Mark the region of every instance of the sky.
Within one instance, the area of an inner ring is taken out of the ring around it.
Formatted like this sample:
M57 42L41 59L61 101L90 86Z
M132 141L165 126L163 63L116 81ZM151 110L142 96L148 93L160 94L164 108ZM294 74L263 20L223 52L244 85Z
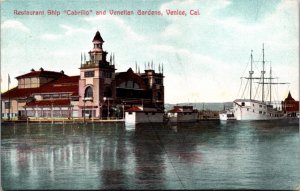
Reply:
M103 0L1 0L1 92L6 91L8 87L8 73L11 78L10 88L17 85L15 77L30 72L31 68L38 70L41 66L44 70L57 71L64 70L66 75L79 75L79 70L82 52L86 53L92 49L92 39L98 29L105 42L103 48L110 54L114 52L117 72L125 71L130 67L135 70L135 62L143 71L146 63L153 62L157 71L159 64L163 64L164 69L165 103L196 102L219 102L232 101L237 98L248 98L248 92L240 85L245 85L247 81L240 81L242 76L248 77L250 54L253 49L253 67L255 76L260 76L262 55L262 47L264 43L267 76L272 65L272 76L277 77L278 82L289 82L289 85L276 85L272 91L277 100L283 100L290 90L294 99L299 100L299 39L298 0L292 0L194 0L178 1L134 0L129 1ZM15 15L14 10L22 11L45 10L45 15L39 16ZM130 16L120 15L109 15L108 10L133 10L135 14ZM169 10L186 10L187 16L170 16L165 12ZM90 15L65 15L64 10L77 11L83 10L88 11ZM138 10L162 12L163 16L147 15L137 15ZM48 10L60 10L60 16L47 15ZM190 10L199 10L200 15L190 15ZM107 15L96 15L96 11L107 11ZM255 88L258 92L254 94L259 98L259 88Z

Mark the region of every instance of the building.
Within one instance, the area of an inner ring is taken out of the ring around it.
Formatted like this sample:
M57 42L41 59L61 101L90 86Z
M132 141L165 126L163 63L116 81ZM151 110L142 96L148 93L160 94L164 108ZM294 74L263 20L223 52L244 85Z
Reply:
M164 121L164 111L160 111L154 108L146 108L134 106L130 108L125 111L125 126L138 124L145 123L163 123Z
M89 58L86 61L85 54L81 56L81 64L79 70L79 76L68 76L63 72L47 71L42 68L36 72L33 68L29 73L16 77L18 81L18 86L2 94L1 104L2 119L25 119L29 117L36 118L53 118L57 117L64 118L79 118L83 117L96 118L122 118L124 114L124 110L137 105L162 111L164 110L164 86L163 81L164 79L162 66L159 66L159 70L156 74L155 69L148 64L143 73L139 71L134 72L131 68L124 72L116 72L115 63L115 56L111 54L108 62L107 59L108 53L102 49L104 41L98 30L92 40L93 48L88 53Z
M282 102L282 109L287 115L288 116L292 117L296 117L297 113L299 114L299 101L294 101L296 100L292 97L290 92L289 91L287 98L283 101Z
M174 108L168 111L167 114L168 117L170 122L172 123L185 122L196 122L198 119L198 111L194 109L193 110L193 106L174 106Z
M155 108L162 111L164 110L164 89L163 80L164 76L161 70L157 74L153 68L145 69L145 73L135 72L130 68L124 72L116 72L114 55L110 55L110 61L108 62L106 58L108 53L103 50L103 44L104 42L98 30L93 40L93 48L89 53L89 60L82 63L80 69L79 92L79 100L80 116L88 115L89 116L98 118L105 117L115 117L122 116L124 112L124 109L128 109L135 105L141 105L144 107Z
M76 116L76 107L78 100L78 82L79 76L66 76L63 71L60 72L46 71L41 67L37 72L33 68L29 73L16 77L18 81L18 86L6 92L1 95L2 113L2 118L15 119L21 119L29 117L41 117L45 118L56 117L69 117ZM75 113L72 113L73 109Z

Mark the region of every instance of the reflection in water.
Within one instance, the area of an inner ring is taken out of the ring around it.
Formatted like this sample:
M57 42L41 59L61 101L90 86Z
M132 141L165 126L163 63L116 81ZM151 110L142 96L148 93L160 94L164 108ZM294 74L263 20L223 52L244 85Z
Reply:
M3 125L1 131L1 171L2 185L4 189L231 189L294 189L299 183L299 165L299 146L298 123L240 122L222 123L209 121L199 123L181 124L170 126L164 126L160 124L150 124L127 127L120 123L112 124L62 125L48 124Z

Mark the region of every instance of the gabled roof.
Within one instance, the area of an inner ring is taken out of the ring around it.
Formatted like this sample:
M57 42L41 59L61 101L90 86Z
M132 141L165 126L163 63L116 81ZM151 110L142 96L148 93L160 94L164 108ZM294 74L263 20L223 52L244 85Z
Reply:
M138 108L140 107L134 106L126 110L126 112L133 112L142 111L142 109Z
M140 89L146 89L147 86L146 85L144 81L140 76L133 72L134 71L130 68L125 72L120 72L115 74L116 84L117 87L119 87L119 85L123 82L128 81L132 81L136 83L140 86Z
M2 94L1 97L3 99L7 99L12 98L10 99L19 98L24 98L30 96L30 95L39 91L39 88L28 88L18 89L18 87L14 87L16 88L11 89L8 91Z
M168 111L170 113L174 113L183 112L180 108L176 107L174 108L173 109Z
M92 42L94 42L98 41L103 43L104 41L101 36L99 31L97 31Z
M47 83L38 88L24 88L20 89L16 87L2 94L2 98L6 99L11 98L11 99L16 98L22 98L27 97L33 94L53 93L57 93L64 92L72 93L71 96L78 96L79 78L79 76L67 76L65 75L60 78Z
M16 77L16 79L24 78L33 77L47 77L58 78L62 76L66 76L65 74L61 72L47 71L46 71L41 68L39 71L35 71L33 70L30 72Z
M61 77L46 84L48 86L58 87L59 86L66 86L77 85L78 87L80 76L64 76L62 77Z
M68 92L72 93L72 96L76 96L78 95L79 81L79 76L75 76L67 77L69 76L64 76L60 78L44 85L40 87L39 91L36 93L55 93L64 92Z

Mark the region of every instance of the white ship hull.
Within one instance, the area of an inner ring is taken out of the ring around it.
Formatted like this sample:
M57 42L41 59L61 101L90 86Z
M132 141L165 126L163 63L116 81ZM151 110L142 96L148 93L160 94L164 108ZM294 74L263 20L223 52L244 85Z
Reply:
M277 108L273 108L273 106L269 105L268 105L264 102L259 101L255 100L243 99L238 99L233 102L233 112L236 119L237 120L270 120L281 119L285 118L283 111L279 111Z

